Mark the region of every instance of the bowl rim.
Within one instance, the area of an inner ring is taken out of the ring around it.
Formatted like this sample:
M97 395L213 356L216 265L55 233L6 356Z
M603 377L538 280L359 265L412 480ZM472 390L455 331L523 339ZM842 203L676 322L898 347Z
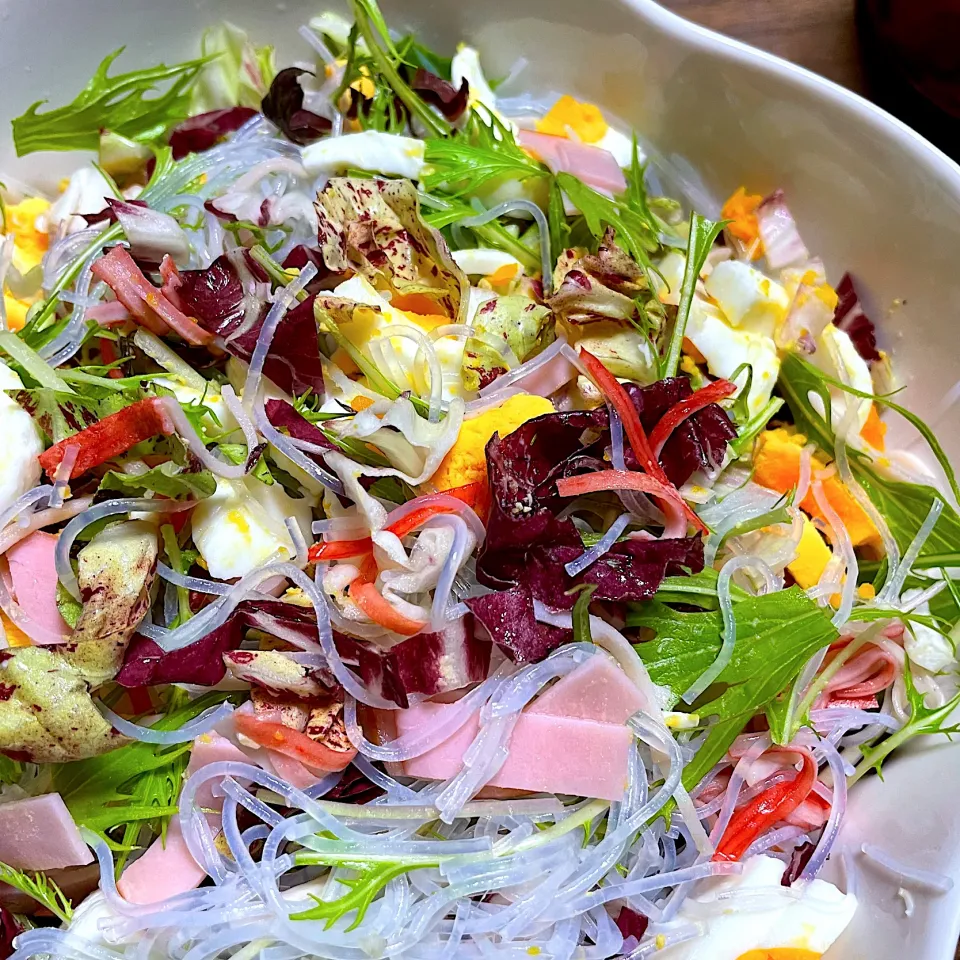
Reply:
M815 96L826 97L834 106L851 111L878 132L891 137L917 161L930 165L935 173L952 184L960 197L960 164L904 122L862 95L806 68L767 51L696 23L665 7L655 0L622 0L625 4L660 29L682 42L693 43L704 51L719 52L740 65L750 68L762 67Z

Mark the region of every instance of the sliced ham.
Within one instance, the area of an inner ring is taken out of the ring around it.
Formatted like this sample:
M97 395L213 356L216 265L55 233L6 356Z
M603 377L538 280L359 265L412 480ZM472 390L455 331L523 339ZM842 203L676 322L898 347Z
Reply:
M610 152L597 147L558 137L525 130L520 130L517 142L555 173L567 172L596 190L613 195L626 191L627 185L623 172L616 159Z
M592 657L569 674L559 680L528 707L526 713L586 719L622 725L635 713L645 708L646 704L638 688L610 658L599 654Z
M127 250L118 246L94 262L92 269L94 275L110 287L117 298L137 320L157 335L163 335L168 329L177 333L190 344L206 344L212 340L212 335L187 316L165 297L163 293L148 281Z
M58 579L55 564L56 536L42 531L35 531L10 548L6 554L14 598L31 623L39 627L37 631L28 631L36 644L56 644L64 641L69 634L69 627L60 614L56 601Z
M181 831L178 817L173 817L170 822L165 843L159 837L141 857L126 867L118 883L118 890L125 899L133 903L152 904L195 888L207 877L205 871L196 862L190 853ZM230 741L216 733L203 734L195 740L185 775L186 780L198 770L212 763L223 761L250 762L250 758ZM213 833L218 833L221 827L222 796L214 796L213 787L216 781L208 781L198 789L195 802L200 808L217 811L206 815Z
M509 755L501 768L488 782L488 786L573 795L616 801L621 800L626 783L628 758L634 742L633 732L626 726L578 718L525 713L519 717L509 742ZM450 778L460 771L464 754L479 730L479 715L474 715L459 731L434 749L403 764L405 774L412 777L441 780ZM409 734L441 722L444 712L455 709L455 705L425 702L399 712L396 721L398 735Z
M89 864L93 859L92 853L82 839L77 827L62 798L57 792L0 804L0 861L17 869L46 870Z

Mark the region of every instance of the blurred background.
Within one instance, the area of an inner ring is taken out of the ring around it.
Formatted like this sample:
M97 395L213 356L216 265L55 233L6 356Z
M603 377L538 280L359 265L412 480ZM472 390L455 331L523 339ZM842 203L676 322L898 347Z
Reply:
M659 0L664 6L691 20L792 61L878 102L955 158L960 160L960 0Z

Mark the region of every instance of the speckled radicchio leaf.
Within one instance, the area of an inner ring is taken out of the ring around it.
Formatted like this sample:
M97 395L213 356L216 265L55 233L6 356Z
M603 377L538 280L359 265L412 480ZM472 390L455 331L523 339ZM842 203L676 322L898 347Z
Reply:
M414 694L433 695L460 689L486 678L489 666L491 649L490 641L475 634L473 615L467 615L438 633L420 633L385 650L357 641L355 645L355 653L362 678L367 688L403 708L409 707L409 696Z
M295 67L288 67L278 72L272 82L269 90L262 100L261 110L265 117L278 126L286 138L299 145L306 145L320 138L331 131L332 124L330 120L303 108L304 91L299 82L299 78L310 71Z
M244 628L255 628L283 640L308 640L319 643L315 614L312 609L283 601L262 601L248 600L240 603L225 623L193 644L176 651L166 652L153 641L138 635L128 647L122 668L115 680L124 687L137 687L163 683L191 683L211 687L222 680L226 671L222 654L238 649L242 641Z
M318 237L327 269L338 273L353 269L379 288L385 287L397 296L411 296L428 302L433 313L458 320L466 306L468 280L453 260L441 234L428 226L420 216L417 190L409 180L377 180L353 178L333 178L319 195L316 205L319 224Z
M845 273L837 288L838 301L833 320L835 326L847 333L860 356L870 364L882 360L877 346L875 326L863 310L852 278L849 273Z
M420 66L409 84L421 99L439 109L446 119L456 121L466 110L469 100L469 83L465 77L458 90L454 85Z
M211 148L227 135L236 131L256 115L257 111L249 107L237 106L209 111L193 116L176 125L169 135L169 142L174 160L179 160L194 152L203 152Z
M206 270L183 271L177 292L186 310L206 330L228 339L224 346L229 353L245 361L252 357L269 305L264 304L256 321L247 331L236 335L245 315L244 289L236 269L226 257L220 257ZM308 297L285 314L278 325L264 365L264 374L289 394L300 394L309 389L322 394L324 388L317 327L313 312L313 297Z

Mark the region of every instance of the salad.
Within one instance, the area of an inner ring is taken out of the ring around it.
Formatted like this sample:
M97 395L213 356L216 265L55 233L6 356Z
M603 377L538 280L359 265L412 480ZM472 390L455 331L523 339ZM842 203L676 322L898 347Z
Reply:
M476 49L436 52L389 27L373 0L351 0L353 23L325 13L301 28L304 60L277 70L273 53L230 24L208 30L196 60L121 72L113 52L69 105L34 104L12 123L16 152L87 150L53 198L4 178L0 251L0 957L84 960L537 957L570 960L814 960L832 947L855 915L860 871L885 874L909 916L917 899L946 893L951 879L890 857L882 838L853 849L842 832L848 793L916 736L953 732L960 525L955 474L928 426L898 403L895 368L848 274L834 288L778 189L767 196L740 186L721 204L692 209L683 176L589 102L523 91L522 64L500 84L485 75ZM903 418L930 450L928 459L885 447L888 419Z

